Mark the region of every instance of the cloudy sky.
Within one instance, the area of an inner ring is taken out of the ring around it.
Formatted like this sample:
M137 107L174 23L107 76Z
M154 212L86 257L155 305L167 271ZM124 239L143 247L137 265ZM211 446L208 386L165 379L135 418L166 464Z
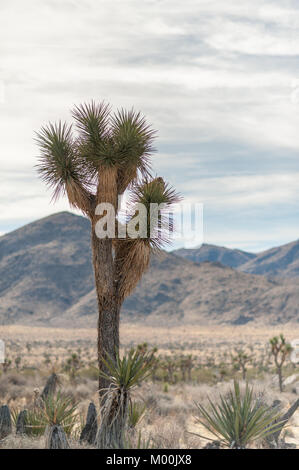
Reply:
M75 104L93 99L109 101L115 107L133 107L142 111L159 132L156 144L158 151L154 157L154 168L174 185L189 202L203 202L204 209L205 242L258 251L299 238L299 11L299 1L224 0L113 0L11 0L0 4L0 233L5 233L33 220L69 208L65 199L51 205L51 194L38 179L34 167L38 151L34 143L34 132L50 120L70 119L69 109Z

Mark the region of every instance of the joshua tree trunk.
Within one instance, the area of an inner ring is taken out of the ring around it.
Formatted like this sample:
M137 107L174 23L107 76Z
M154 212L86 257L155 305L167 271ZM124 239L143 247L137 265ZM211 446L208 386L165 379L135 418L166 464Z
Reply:
M98 306L98 337L97 341L98 357L98 362L99 370L107 371L102 360L108 353L110 357L115 358L119 345L119 326L120 304L115 292L115 280L112 250L112 239L99 239L95 232L94 224L92 224L92 237L93 263ZM99 379L99 393L101 397L104 394L103 389L109 388L110 382L101 377Z
M242 368L242 377L245 382L246 379L246 367L245 366L241 366Z
M281 367L278 367L278 371L279 385L280 392L283 392L283 388L282 375L282 371Z

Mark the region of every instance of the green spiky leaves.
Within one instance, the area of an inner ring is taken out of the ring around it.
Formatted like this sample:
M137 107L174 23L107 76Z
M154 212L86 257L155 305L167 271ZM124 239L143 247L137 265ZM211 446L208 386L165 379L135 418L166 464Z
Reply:
M168 184L160 177L158 177L152 180L144 179L139 185L135 185L131 192L130 206L131 205L130 211L133 218L140 205L145 208L146 214L146 225L147 241L150 242L151 247L155 249L160 249L166 244L170 243L173 232L173 222L171 210L174 205L181 201L181 196Z
M106 358L101 358L108 371L107 373L100 371L100 376L109 380L115 388L128 392L144 380L150 375L153 361L153 352L142 354L137 350L131 349L128 354L125 355L121 358L118 351L116 355L116 362L107 354Z
M164 182L163 178L159 177L151 180L144 179L140 184L135 186L132 190L132 203L140 203L144 205L147 209L150 209L150 204L164 204L166 209L181 200L180 195L168 184Z
M134 111L127 111L122 109L115 114L111 121L111 131L115 157L119 164L119 185L121 194L137 175L137 169L143 177L149 177L150 164L149 160L150 154L154 152L153 142L156 132L147 124L145 119L141 114Z
M134 111L119 110L115 114L111 116L109 106L103 103L97 105L93 102L90 104L85 104L75 107L72 114L76 122L76 126L79 133L78 146L80 155L93 165L96 173L101 165L106 167L117 166L118 170L118 179L119 193L123 193L126 188L137 176L138 171L144 176L148 176L150 167L149 158L150 154L154 151L152 144L155 133L146 122L145 118L141 114Z
M48 186L53 189L53 199L56 200L60 194L65 192L66 186L75 184L83 187L88 185L89 181L89 176L83 161L79 157L75 150L74 142L72 134L72 128L65 123L60 122L57 124L50 124L42 128L38 134L36 140L41 152L37 169L38 173Z
M98 170L100 164L106 166L111 166L115 164L115 159L113 155L113 151L109 130L109 115L110 111L109 106L104 103L97 104L93 101L89 104L82 104L74 108L72 113L78 133L78 151L81 157L91 164L95 172Z
M155 134L142 115L132 110L128 111L121 109L112 116L109 105L102 103L97 104L93 102L74 107L72 113L75 123L76 134L72 135L72 127L64 123L53 124L43 127L37 135L37 142L41 151L38 167L38 172L50 187L54 189L54 199L64 192L66 184L75 183L77 194L79 181L82 188L90 188L96 183L102 168L117 168L117 183L118 193L122 194L126 189L138 176L149 177L150 173L150 167L149 156L154 151L153 142Z
M229 392L227 396L220 396L220 404L214 404L209 398L210 408L208 411L202 404L196 404L199 414L198 422L219 439L225 446L233 448L245 448L255 440L262 439L272 434L280 429L285 422L281 420L280 414L274 409L263 404L253 396L253 389L246 384L245 393L241 393L238 382L234 381L234 389Z

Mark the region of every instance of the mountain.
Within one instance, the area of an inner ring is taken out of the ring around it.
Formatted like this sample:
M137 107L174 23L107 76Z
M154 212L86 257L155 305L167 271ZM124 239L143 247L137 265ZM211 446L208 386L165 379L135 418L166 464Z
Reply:
M198 248L190 249L178 249L173 251L172 253L178 256L180 256L196 263L200 263L204 261L219 262L224 265L231 267L236 268L254 258L257 255L236 249L230 249L225 247L217 246L209 244L202 244L202 246Z
M296 284L287 285L282 282L268 280L264 277L241 273L217 263L204 262L198 265L170 254L165 253L160 259L154 257L150 269L144 276L141 282L129 299L125 303L122 310L122 316L129 320L148 322L159 324L177 324L178 322L208 324L226 324L239 325L254 321L271 324L299 321L299 291ZM96 298L93 290L67 311L64 320L71 319L78 321L84 317L84 322L90 322L96 310Z
M239 266L239 270L251 273L260 274L268 276L273 276L290 278L292 277L299 276L299 240L280 246L264 251L245 263Z
M89 220L66 212L62 212L35 222L19 229L0 238L0 324L9 324L14 323L34 325L69 326L90 326L96 324L97 310L91 262L90 235ZM164 323L170 325L174 323L229 324L243 324L253 321L268 323L279 323L298 321L299 305L299 290L295 281L280 279L271 280L265 277L237 271L218 262L202 262L198 264L172 253L163 252L159 257L153 257L149 269L134 292L126 301L122 310L122 318L128 320Z
M4 236L0 237L0 313L1 323L18 321L26 318L33 321L50 318L54 315L60 315L92 289L93 283L91 260L91 252L89 238L89 223L87 219L64 212L37 221Z

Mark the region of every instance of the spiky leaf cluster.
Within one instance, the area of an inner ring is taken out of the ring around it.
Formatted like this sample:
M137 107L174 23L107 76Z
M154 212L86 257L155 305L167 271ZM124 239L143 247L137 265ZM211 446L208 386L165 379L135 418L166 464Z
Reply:
M199 413L198 422L202 425L226 446L232 448L246 448L254 441L264 438L279 430L284 424L279 413L274 409L263 404L253 396L253 389L246 384L245 392L242 395L238 382L234 381L234 389L229 392L227 396L220 395L220 404L215 404L209 399L210 408L206 409L202 404L196 404Z

